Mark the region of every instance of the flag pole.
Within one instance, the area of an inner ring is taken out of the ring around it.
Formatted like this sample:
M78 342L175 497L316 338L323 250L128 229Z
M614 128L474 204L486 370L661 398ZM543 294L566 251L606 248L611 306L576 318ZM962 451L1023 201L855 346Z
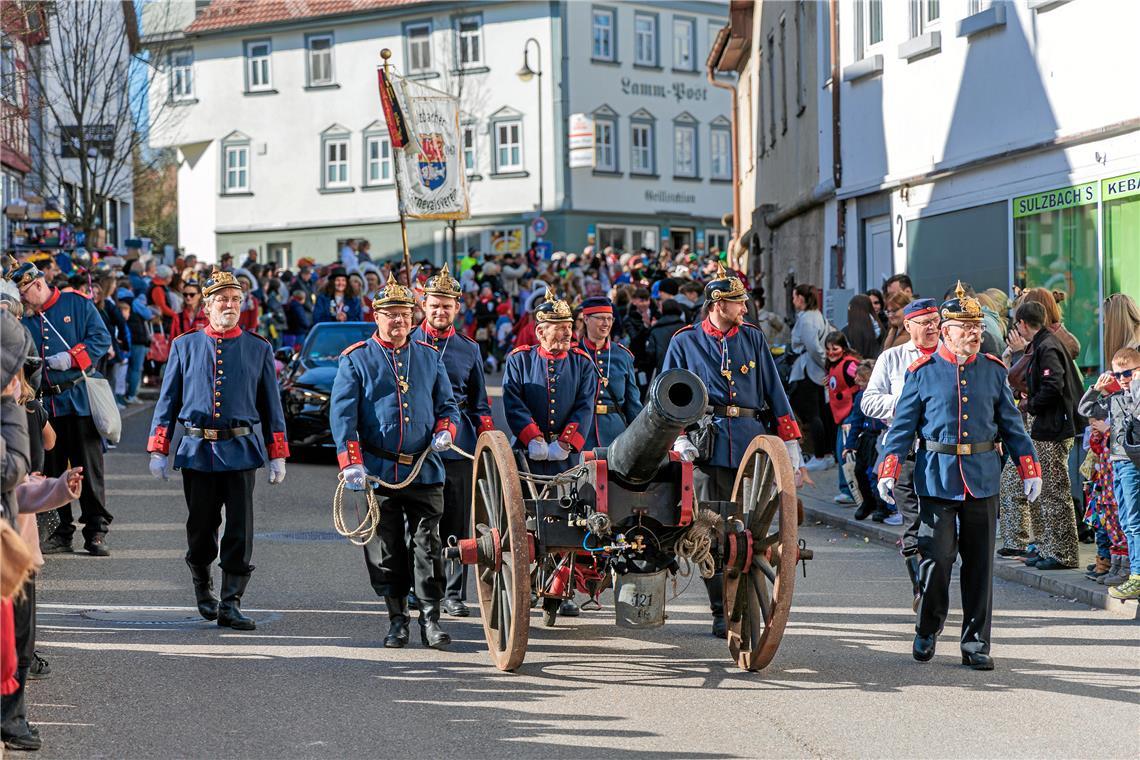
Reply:
M400 167L396 165L395 179L402 244L405 285L411 289L411 270L406 221L402 187L400 179ZM386 78L390 76L390 60L392 53L390 49L384 48L380 53ZM402 155L400 161L405 160Z

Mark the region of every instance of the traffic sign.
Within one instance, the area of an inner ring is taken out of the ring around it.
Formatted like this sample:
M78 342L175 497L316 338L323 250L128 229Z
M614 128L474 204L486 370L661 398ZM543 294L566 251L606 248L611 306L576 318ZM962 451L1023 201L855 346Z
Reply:
M536 236L541 237L545 235L549 228L547 220L541 216L537 216L531 223L532 230Z

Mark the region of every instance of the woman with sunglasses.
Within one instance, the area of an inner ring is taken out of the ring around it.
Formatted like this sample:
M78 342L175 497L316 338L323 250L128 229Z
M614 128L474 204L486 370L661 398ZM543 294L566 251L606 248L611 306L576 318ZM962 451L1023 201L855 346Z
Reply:
M204 327L208 324L208 320L204 312L201 291L198 282L194 280L189 280L183 283L181 293L183 304L182 309L176 313L172 322L170 334L172 339L184 333Z

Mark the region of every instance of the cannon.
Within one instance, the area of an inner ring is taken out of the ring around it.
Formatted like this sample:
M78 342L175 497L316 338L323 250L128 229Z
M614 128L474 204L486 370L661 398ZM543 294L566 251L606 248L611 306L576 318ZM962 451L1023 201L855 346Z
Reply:
M789 616L797 563L813 558L796 533L803 514L795 494L794 473L783 442L774 436L758 435L742 455L730 501L698 501L693 484L693 465L672 452L673 441L707 412L707 392L699 377L685 369L672 369L653 380L644 409L609 447L583 452L581 464L554 478L521 474L509 441L500 430L480 434L473 461L472 538L449 542L445 557L473 566L488 651L496 668L510 672L523 663L529 636L532 606L541 606L545 625L556 624L558 604L579 589L595 599L612 582L617 624L633 629L659 626L665 622L665 578L681 570L680 559L723 570L729 653L739 667L751 671L763 669L774 657ZM524 479L531 497L524 499Z

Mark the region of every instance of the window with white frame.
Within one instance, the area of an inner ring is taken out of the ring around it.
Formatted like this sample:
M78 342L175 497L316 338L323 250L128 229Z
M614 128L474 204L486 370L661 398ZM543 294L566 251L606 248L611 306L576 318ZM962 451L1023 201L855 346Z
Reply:
M347 134L335 133L322 135L322 189L337 189L350 187L349 174L349 138Z
M309 87L330 85L334 83L333 58L333 37L332 33L306 35L308 82Z
M855 34L856 38L856 58L861 59L865 57L872 46L883 41L883 9L882 0L856 0Z
M634 21L635 53L634 64L645 66L658 66L657 47L657 16L644 13L636 13Z
M654 123L650 121L631 121L630 136L630 170L632 174L650 175L655 174L654 150Z
M595 117L594 123L595 127L595 171L614 172L618 171L616 140L616 125L613 119Z
M463 124L461 128L462 153L465 171L468 176L477 173L478 168L477 161L476 136L476 126L473 124Z
M697 176L697 126L692 124L674 124L674 176L679 177L691 178Z
M191 47L172 51L169 56L170 86L170 97L172 101L180 101L193 99L194 95L193 84L193 51Z
M969 0L968 7L968 15L973 15L989 9L991 5L991 0Z
M432 66L431 36L432 28L431 22L418 22L405 25L404 31L407 54L407 73L423 73L431 70Z
M940 12L940 0L910 0L910 37L917 37L925 33L931 25L939 20Z
M521 120L504 120L495 122L493 126L495 149L495 172L500 173L523 171Z
M393 163L390 136L385 132L375 132L366 134L364 139L365 155L365 186L371 186L391 184L393 180Z
M710 170L712 179L725 180L730 180L732 176L731 134L730 129L718 126L710 128Z
M251 191L250 176L250 142L242 140L223 143L223 193L228 194L247 193Z
M271 61L272 46L270 40L261 40L245 42L246 74L246 85L249 92L272 90Z
M483 65L484 59L482 41L482 18L478 15L460 17L457 22L457 44L458 68L469 68Z
M616 15L614 10L603 8L592 8L592 38L593 42L592 55L594 59L606 61L616 61L615 35Z
M673 23L673 67L680 70L689 71L695 70L695 23L694 19L674 18Z

